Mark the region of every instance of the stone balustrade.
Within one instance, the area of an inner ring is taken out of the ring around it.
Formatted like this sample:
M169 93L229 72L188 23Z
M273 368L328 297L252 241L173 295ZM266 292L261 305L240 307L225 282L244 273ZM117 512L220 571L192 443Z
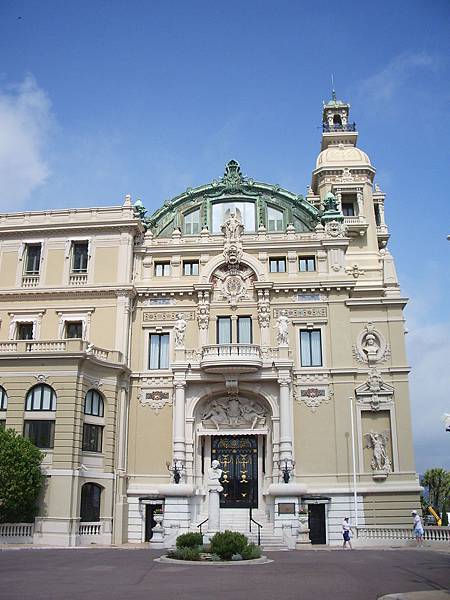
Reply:
M88 277L87 273L74 273L69 275L69 285L71 286L75 286L86 285L88 280Z
M32 543L34 531L34 523L2 523L0 526L0 544L17 544Z
M39 275L24 275L22 278L22 287L27 288L37 287L39 283L40 278Z
M95 535L100 535L103 533L102 528L102 522L81 522L78 527L78 535L88 535L90 536Z
M25 353L29 354L40 353L58 353L62 352L79 353L84 352L93 356L98 359L111 362L120 363L122 360L122 354L118 351L100 348L80 339L66 339L64 340L17 340L0 342L0 354L17 353Z
M356 537L362 541L381 543L384 541L407 541L415 539L414 533L412 527L367 526L360 526L354 528L356 531ZM424 527L424 541L441 542L450 542L450 527Z

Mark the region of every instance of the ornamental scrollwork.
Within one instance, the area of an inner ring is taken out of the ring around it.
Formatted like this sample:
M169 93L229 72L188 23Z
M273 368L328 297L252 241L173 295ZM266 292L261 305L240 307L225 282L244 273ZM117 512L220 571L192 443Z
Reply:
M172 405L172 401L169 391L166 392L158 390L152 391L141 391L138 395L138 400L142 406L147 406L154 410L155 414L158 415L160 410L166 405Z
M332 386L300 386L296 385L294 388L294 398L297 402L302 403L310 409L312 413L315 413L321 405L328 404L335 394Z

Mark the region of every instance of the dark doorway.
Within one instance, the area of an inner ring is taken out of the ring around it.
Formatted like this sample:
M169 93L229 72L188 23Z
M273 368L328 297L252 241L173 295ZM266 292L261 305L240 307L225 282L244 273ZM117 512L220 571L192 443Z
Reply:
M150 541L153 535L152 528L156 526L156 522L154 519L154 513L157 509L162 510L162 504L145 504L145 542Z
M224 489L220 496L220 508L258 508L258 447L257 436L212 436L211 459L218 460L223 471L221 482Z
M308 523L310 531L310 539L312 544L326 544L326 535L325 512L325 504L308 504Z

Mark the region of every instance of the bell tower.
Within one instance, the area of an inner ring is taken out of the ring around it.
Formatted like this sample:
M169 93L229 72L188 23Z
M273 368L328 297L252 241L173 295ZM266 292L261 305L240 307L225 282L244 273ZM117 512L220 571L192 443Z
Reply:
M332 94L332 99L326 103L323 101L322 134L322 138L321 151L332 145L342 144L354 146L356 145L358 134L356 130L356 124L349 122L350 104L337 100L334 88Z

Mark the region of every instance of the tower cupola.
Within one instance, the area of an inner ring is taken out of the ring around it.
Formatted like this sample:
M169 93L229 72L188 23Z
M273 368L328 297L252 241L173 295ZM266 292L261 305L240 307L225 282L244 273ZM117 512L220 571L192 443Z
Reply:
M349 122L350 104L336 99L335 89L332 92L332 99L326 103L323 103L322 136L322 150L333 144L337 144L356 145L358 135L356 129L356 124Z

